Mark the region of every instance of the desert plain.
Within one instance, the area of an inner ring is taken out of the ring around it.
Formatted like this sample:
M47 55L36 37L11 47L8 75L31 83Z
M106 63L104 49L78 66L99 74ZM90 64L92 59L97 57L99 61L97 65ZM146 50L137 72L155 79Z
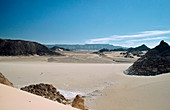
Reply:
M72 51L70 52L63 52L64 56L1 56L0 59L0 70L14 85L18 89L27 85L41 83L47 83L52 84L67 98L72 99L78 94L82 95L85 100L85 104L89 110L95 110L169 110L170 108L169 101L170 103L170 77L169 73L156 76L139 76L125 75L123 72L135 62L139 57L129 58L125 58L119 54L121 52L106 52L104 56L102 55L94 54L90 51Z

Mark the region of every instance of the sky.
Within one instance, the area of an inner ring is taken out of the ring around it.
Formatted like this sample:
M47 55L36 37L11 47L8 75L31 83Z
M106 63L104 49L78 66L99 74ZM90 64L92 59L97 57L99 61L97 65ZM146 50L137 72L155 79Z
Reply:
M163 40L170 43L170 0L0 0L0 38L7 39L19 39L24 40L35 41L44 44L106 44L106 43L119 46L129 47L133 47L145 44L150 47L153 47L159 44L160 41Z

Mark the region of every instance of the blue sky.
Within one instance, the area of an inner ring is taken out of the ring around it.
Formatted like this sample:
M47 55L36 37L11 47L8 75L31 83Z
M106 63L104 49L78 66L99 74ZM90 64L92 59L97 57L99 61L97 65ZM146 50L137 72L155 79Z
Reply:
M21 39L25 40L36 41L45 44L74 44L97 43L106 43L128 47L140 45L144 43L150 47L157 45L161 40L165 40L166 42L170 43L170 0L0 0L0 38L13 39Z

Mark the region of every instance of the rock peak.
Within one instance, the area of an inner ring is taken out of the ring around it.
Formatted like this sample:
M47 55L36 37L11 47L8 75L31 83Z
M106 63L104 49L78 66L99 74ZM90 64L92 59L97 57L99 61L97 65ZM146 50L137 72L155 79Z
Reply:
M140 45L143 46L147 46L144 44Z
M164 42L164 40L162 40L159 45L165 45L169 46L168 43Z
M159 45L154 48L155 49L161 52L162 51L167 50L169 47L168 43L164 42L164 40L162 40Z

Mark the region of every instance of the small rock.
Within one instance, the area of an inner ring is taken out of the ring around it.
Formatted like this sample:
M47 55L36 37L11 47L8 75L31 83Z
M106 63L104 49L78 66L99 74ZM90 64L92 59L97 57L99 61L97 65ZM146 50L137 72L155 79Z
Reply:
M82 110L86 110L84 103L84 100L81 95L77 95L74 99L72 103L72 107L74 107Z

